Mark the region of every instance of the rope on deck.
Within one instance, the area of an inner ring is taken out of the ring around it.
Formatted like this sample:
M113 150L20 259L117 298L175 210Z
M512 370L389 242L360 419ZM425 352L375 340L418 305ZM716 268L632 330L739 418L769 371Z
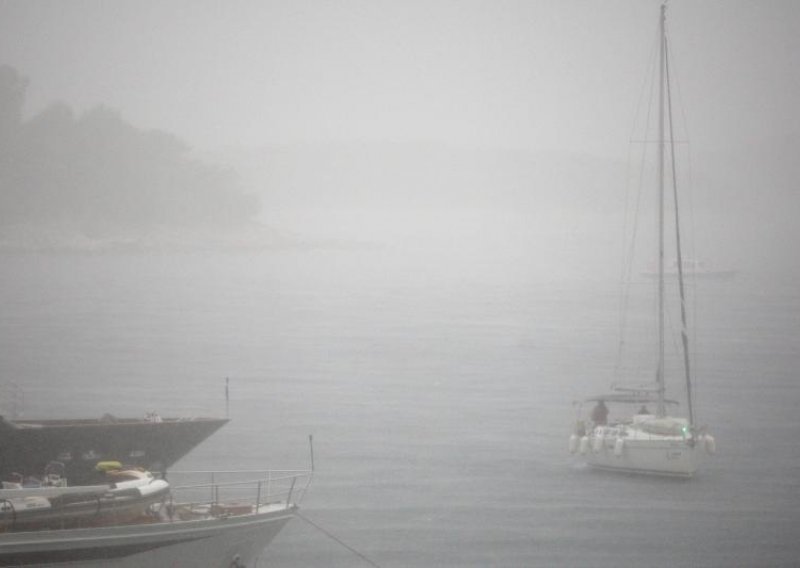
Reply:
M368 557L343 541L331 533L297 511L295 511L295 515L322 533L326 536L364 561L375 568L381 568L378 564Z

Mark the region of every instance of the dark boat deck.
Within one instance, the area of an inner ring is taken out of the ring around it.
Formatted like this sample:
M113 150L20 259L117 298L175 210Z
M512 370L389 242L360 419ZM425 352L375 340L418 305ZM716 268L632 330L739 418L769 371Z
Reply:
M121 418L106 415L98 419L60 419L0 421L0 477L4 478L14 471L24 475L40 476L49 462L58 461L65 465L67 477L71 484L90 481L96 474L94 469L97 462L112 460L153 470L167 469L229 421L222 418L160 418L156 420Z

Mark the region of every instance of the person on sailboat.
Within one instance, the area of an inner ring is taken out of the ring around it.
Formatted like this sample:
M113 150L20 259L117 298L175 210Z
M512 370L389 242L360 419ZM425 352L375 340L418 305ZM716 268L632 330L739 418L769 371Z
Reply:
M604 425L607 423L608 409L603 400L599 400L595 407L593 409L591 415L591 419L595 425Z

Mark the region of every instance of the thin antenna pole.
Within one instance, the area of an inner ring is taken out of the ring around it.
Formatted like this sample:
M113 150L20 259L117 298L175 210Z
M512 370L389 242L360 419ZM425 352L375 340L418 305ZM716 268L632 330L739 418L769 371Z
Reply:
M225 410L226 418L229 418L229 379L230 378L226 377L225 382L225 402L226 406Z

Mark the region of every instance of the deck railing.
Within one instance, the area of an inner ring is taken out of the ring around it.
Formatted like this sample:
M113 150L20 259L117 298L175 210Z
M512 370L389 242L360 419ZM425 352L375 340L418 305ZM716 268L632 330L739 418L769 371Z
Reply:
M176 471L168 471L164 477L170 483L172 503L183 504L217 506L223 504L229 505L238 503L254 506L256 511L265 506L283 506L287 508L301 503L311 483L313 472L309 470L239 470L217 471Z

